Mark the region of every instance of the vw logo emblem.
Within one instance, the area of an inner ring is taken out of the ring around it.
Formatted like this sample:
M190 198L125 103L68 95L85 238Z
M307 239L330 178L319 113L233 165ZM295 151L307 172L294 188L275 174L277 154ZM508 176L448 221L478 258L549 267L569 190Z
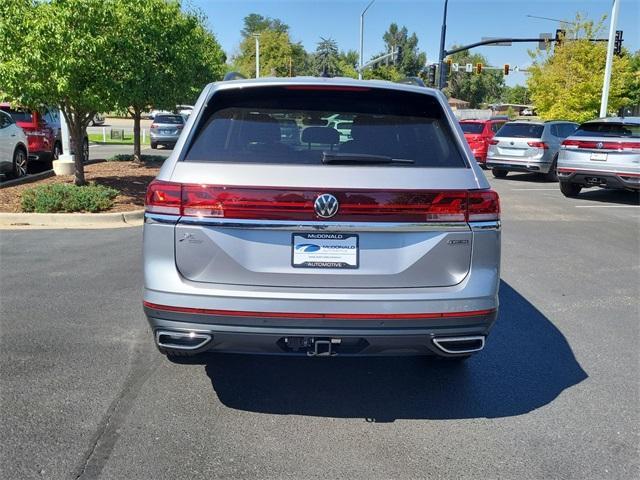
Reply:
M320 217L325 218L329 218L334 216L338 211L339 203L336 197L330 194L322 194L317 197L314 203L314 209L316 214Z
M596 148L598 149L602 149L604 145L603 142L599 142L596 144Z

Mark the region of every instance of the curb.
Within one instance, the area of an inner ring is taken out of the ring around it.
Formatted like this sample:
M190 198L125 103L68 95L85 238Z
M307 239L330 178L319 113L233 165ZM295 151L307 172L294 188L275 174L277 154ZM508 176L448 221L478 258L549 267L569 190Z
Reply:
M144 217L144 210L137 210L133 211L109 213L55 213L51 214L45 213L6 213L0 212L0 227L40 227L63 228L109 228L142 225Z
M0 189L33 182L47 178L56 175L52 169L40 173L27 175L23 177L15 179L4 181L0 184Z

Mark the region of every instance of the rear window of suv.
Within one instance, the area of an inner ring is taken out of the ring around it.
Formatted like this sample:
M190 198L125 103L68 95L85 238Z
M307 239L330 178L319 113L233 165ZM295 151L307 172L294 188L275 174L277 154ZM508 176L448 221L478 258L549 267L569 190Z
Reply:
M157 115L154 119L154 123L163 124L183 124L184 120L182 116L178 115Z
M482 123L474 122L476 123L468 122L461 122L460 124L461 128L464 133L475 134L480 134L483 132L484 128L484 124Z
M496 134L496 136L501 137L530 138L541 138L543 133L544 127L543 125L522 123L507 123L501 127Z
M33 122L33 114L31 111L24 109L3 109L12 117L14 121L19 122L26 122L30 123Z
M289 164L322 164L325 157L352 158L345 163L362 165L459 168L467 166L442 108L436 98L429 95L375 88L291 85L286 87L257 87L223 90L215 93L195 128L194 138L184 156L184 161L211 162ZM394 162L368 162L367 156L385 156ZM339 122L340 132L334 127L336 118L352 118L353 122Z
M578 130L573 133L572 136L592 136L615 137L623 137L640 138L640 125L627 123L594 122L581 125Z

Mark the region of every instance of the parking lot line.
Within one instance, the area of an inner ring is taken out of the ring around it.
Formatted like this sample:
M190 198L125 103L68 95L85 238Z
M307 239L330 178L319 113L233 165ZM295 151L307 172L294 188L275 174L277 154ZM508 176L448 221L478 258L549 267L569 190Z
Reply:
M511 189L511 191L559 191L559 188L517 188L515 189Z

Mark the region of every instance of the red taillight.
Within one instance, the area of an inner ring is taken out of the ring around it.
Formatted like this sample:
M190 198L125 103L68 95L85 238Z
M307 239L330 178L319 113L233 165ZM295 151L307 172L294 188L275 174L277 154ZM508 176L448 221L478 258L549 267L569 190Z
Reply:
M500 207L498 193L492 190L485 190L483 191L473 191L469 192L468 207L468 212L467 217L468 221L485 221L498 220L500 217Z
M491 145L496 145L500 142L498 140L492 139L487 142Z
M196 217L212 217L236 219L316 221L320 219L315 213L314 202L319 195L327 192L318 190L299 190L263 187L235 187L188 184L154 181L149 186L146 198L146 208L148 212ZM411 191L351 190L347 191L331 191L339 203L339 211L328 221L375 222L457 222L495 220L499 218L499 204L497 192L489 191Z
M182 184L155 180L147 188L145 203L145 208L147 212L164 214L177 215L181 215L181 206Z
M184 125L176 125L176 128L179 130L183 129Z
M320 91L352 91L350 92L359 91L368 91L371 89L367 87L346 86L332 85L290 85L285 87L285 89L290 90L304 90L311 91L309 90Z
M157 124L153 123L152 123L150 127L150 128L154 129L152 128L157 128L158 126Z
M527 142L528 145L533 148L538 148L547 149L549 148L547 144L543 142L537 141L530 141L532 142Z
M562 142L562 146L566 148L576 148L602 150L616 150L620 151L627 150L636 150L640 149L640 142L607 141L603 142L593 141L587 141L567 139Z

